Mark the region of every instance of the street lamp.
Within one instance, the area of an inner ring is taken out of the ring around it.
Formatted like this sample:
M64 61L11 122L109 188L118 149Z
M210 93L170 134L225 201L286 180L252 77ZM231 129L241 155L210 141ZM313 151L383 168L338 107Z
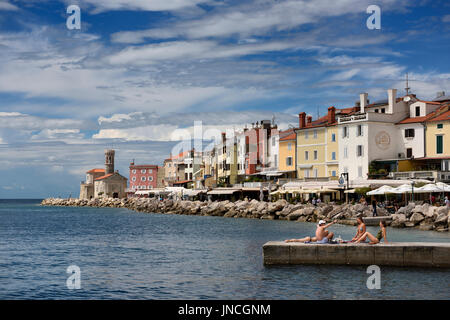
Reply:
M414 189L415 181L413 181L411 182L412 190L412 202L414 202Z

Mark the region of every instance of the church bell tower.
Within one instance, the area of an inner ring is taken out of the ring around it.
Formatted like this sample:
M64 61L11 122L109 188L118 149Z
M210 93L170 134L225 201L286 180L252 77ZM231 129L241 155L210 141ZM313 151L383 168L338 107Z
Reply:
M105 174L110 174L114 173L114 164L115 150L110 149L106 149L108 150L105 150L105 167L106 171Z

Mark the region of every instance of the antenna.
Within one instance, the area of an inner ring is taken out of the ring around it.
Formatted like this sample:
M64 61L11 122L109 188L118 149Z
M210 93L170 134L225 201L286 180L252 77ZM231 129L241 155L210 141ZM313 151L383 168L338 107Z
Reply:
M406 73L406 88L405 86L406 95L409 95L409 91L411 88L410 89L409 84L408 73Z
M320 117L320 108L321 107L317 106L317 119L321 118Z

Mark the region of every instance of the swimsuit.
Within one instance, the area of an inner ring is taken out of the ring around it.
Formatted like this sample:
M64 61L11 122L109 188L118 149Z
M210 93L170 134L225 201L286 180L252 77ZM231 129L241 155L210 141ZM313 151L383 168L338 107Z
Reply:
M327 237L324 237L322 240L318 240L315 242L319 243L323 243L324 244L329 242Z
M383 239L383 234L381 229L380 229L376 237L378 240L379 241L381 241L382 237Z

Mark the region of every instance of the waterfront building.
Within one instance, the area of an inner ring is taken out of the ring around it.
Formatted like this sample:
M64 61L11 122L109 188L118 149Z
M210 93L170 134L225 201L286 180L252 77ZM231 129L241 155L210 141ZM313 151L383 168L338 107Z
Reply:
M310 179L321 180L338 179L340 170L339 165L339 155L341 151L339 148L340 138L338 131L338 126L337 118L343 116L347 116L354 113L359 109L355 108L337 109L333 106L328 108L327 115L313 121L311 116L308 116L303 112L299 114L299 128L295 130L296 134L296 148L297 176L299 179L310 180Z
M126 198L127 182L127 178L119 174L119 172L114 170L115 152L114 150L105 150L105 169L92 169L86 173L86 181L82 182L80 188L80 199L88 199L100 197L122 198Z
M397 123L406 118L409 114L409 99L397 98L397 89L388 89L388 99L369 104L368 95L367 93L360 94L360 101L356 104L360 111L344 116L338 117L339 154L339 173L348 173L349 180L360 179L368 179L369 175L369 167L373 161L381 165L385 166L387 171L395 171L395 167L399 153L403 153L403 145L400 138Z
M134 161L130 163L129 170L129 191L133 192L139 190L148 190L153 189L158 187L158 165L135 165Z
M296 141L297 135L294 128L287 130L279 132L279 152L278 171L284 174L288 178L296 178Z

